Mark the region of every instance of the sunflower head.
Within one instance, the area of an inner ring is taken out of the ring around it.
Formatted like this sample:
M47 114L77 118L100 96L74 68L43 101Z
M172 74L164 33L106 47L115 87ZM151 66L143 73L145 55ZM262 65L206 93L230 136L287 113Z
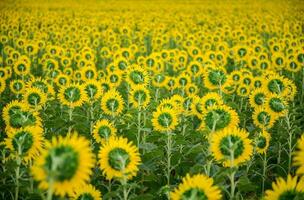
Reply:
M130 102L134 105L132 106L139 107L144 107L148 106L148 105L150 101L150 93L148 89L145 88L147 87L140 85L136 85L132 87L130 94Z
M113 124L111 124L108 120L105 119L97 121L94 127L93 132L93 136L95 140L99 143L107 142L111 136L115 136L117 131Z
M99 152L99 164L101 169L108 180L115 178L125 178L130 179L136 175L138 171L138 167L141 161L139 153L138 148L126 139L121 137L110 137L107 143L103 143L103 144Z
M87 97L88 98L84 88L83 85L75 84L71 84L63 86L62 86L59 91L58 97L60 101L62 104L72 108L81 106L87 101Z
M32 168L32 173L35 179L40 182L39 187L42 189L48 189L52 183L54 189L54 193L61 196L65 196L67 194L73 194L74 190L84 185L89 179L92 173L91 169L94 165L95 162L94 155L91 150L89 141L84 138L85 137L80 137L76 134L69 134L65 137L60 136L57 138L54 136L50 142L46 142L46 148L41 151L41 155L37 157Z
M253 116L253 121L256 126L262 129L268 129L272 127L277 119L278 116L273 114L272 112L264 108L264 106L260 106L260 107L255 108L254 112L252 118Z
M261 154L266 153L267 149L268 151L269 144L271 137L269 133L267 131L263 130L257 135L257 137L255 139L255 145L257 152Z
M27 89L25 93L23 99L24 97L24 102L30 106L31 107L36 108L40 108L46 103L47 99L46 94L45 94L39 89L34 87L32 88Z
M178 123L178 118L176 113L172 108L164 107L163 108L159 108L153 113L152 124L155 130L163 132L165 131L169 131L174 130Z
M219 188L213 184L213 179L206 176L202 174L199 174L191 176L188 174L183 178L182 182L174 191L170 193L170 196L172 200L191 199L206 199L220 200L222 197L221 192Z
M113 89L108 91L107 91L104 95L101 100L101 107L105 114L113 116L120 115L118 114L122 113L124 106L124 102L122 97L118 91Z
M73 195L71 195L71 199L74 200L101 200L101 192L98 190L92 185L86 185L81 187L80 187L76 189Z
M215 159L219 162L223 163L224 166L229 167L235 167L241 164L250 159L253 152L253 148L251 142L251 141L248 137L248 133L243 130L236 128L227 128L223 130L211 135L210 149Z

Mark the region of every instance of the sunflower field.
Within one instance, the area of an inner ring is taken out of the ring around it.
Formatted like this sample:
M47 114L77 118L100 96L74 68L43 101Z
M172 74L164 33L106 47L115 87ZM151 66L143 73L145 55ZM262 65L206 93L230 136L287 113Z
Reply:
M56 0L0 0L0 200L208 200L304 200L304 116L304 2L300 0L230 0Z

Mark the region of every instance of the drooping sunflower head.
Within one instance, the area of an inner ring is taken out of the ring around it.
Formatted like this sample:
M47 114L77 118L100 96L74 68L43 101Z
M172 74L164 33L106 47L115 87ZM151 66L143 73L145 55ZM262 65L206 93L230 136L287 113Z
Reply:
M25 91L23 98L24 103L28 104L31 107L40 109L38 108L40 108L46 103L47 99L46 94L39 89L34 87L32 88L30 88Z
M255 147L257 152L261 154L266 153L267 149L268 151L269 144L271 137L269 133L267 131L263 130L257 135L257 137L255 139Z
M104 113L108 115L115 116L120 114L121 113L122 113L124 106L124 102L122 97L118 91L114 89L110 89L112 90L107 91L101 99L101 107Z
M74 200L102 200L101 193L100 191L96 189L93 185L86 185L76 189L73 195L71 195L71 199Z
M22 60L17 61L14 65L14 72L18 75L23 76L29 73L30 71L30 63L26 62L27 61L20 59Z
M237 95L238 95L242 97L248 97L248 94L249 96L251 90L250 87L244 84L242 84L238 86L237 91Z
M173 108L165 107L161 107L163 108L159 108L153 113L152 122L153 128L157 131L163 132L168 131L174 130L175 128L178 124L178 118L177 114Z
M83 86L84 85L74 84L75 83L64 86L62 86L59 91L58 96L60 103L67 106L72 108L82 106L87 100L88 97Z
M108 141L111 136L115 136L117 131L113 124L111 124L108 120L104 119L97 121L94 127L93 132L93 136L96 141L97 142L101 144L102 143Z
M182 182L174 191L170 193L170 199L175 200L195 199L204 200L220 200L222 197L220 189L216 186L214 185L213 180L213 179L206 176L202 174L198 174L193 176L191 176L188 174L183 178Z
M256 126L262 129L270 129L274 124L278 117L278 116L273 114L272 112L268 110L263 106L258 106L260 107L256 107L252 116L253 117L253 121Z
M131 88L130 97L130 101L133 105L133 106L138 108L139 107L147 107L150 101L150 93L148 89L145 86L141 85L136 85Z
M139 153L138 148L126 139L121 137L110 137L108 142L103 144L100 150L98 155L99 161L99 165L104 174L108 180L115 178L125 178L130 179L136 175L139 169L138 167L141 162L140 154Z
M213 105L215 106L208 107L208 109L204 111L200 129L206 130L211 132L215 132L223 129L226 128L236 127L237 126L239 122L239 118L237 112L231 108L225 105Z
M223 163L224 166L229 167L235 167L249 160L253 152L253 148L251 140L248 138L248 134L246 131L236 128L227 128L223 130L211 135L210 142L210 149L215 159L219 162Z
M304 180L302 179L298 182L299 178L297 176L293 177L289 174L286 181L281 177L277 178L276 182L272 183L272 190L267 190L265 194L265 200L289 200L304 199Z
M23 92L25 89L25 85L24 81L17 79L16 79L10 82L10 90L15 94L19 94L23 93ZM0 88L0 92L1 94L1 90ZM1 82L0 84L1 86Z
M228 79L228 77L224 69L223 68L219 68L217 69L209 69L207 72L206 76L204 78L204 85L209 89L215 89L222 88L223 84L224 86Z
M49 185L53 183L54 193L61 196L65 196L67 194L71 195L78 188L86 184L89 180L92 173L91 169L94 165L95 161L94 155L91 150L89 141L84 138L79 136L76 134L69 134L65 137L60 136L58 137L53 137L51 141L46 143L46 148L41 151L41 155L37 157L31 170L35 180L39 181L39 187L42 189L47 189L52 186Z
M43 147L43 130L41 127L37 126L28 126L28 127L17 129L19 130L12 130L8 131L7 136L8 136L5 141L6 146L11 152L11 157L14 158L17 156L21 157L24 162L26 163L33 159L34 157L38 156Z

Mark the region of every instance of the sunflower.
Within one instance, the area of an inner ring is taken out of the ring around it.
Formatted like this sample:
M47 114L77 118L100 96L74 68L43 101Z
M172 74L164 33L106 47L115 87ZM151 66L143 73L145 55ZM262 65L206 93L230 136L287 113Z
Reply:
M121 137L110 137L108 142L103 144L100 150L98 155L99 161L99 165L104 174L108 180L115 178L123 178L130 179L135 176L139 170L138 166L141 162L140 155L136 146L135 146L125 138Z
M47 189L52 186L56 195L64 196L67 194L73 194L73 191L85 185L87 181L89 181L92 172L91 168L94 167L95 160L94 155L90 147L90 142L83 137L79 136L75 134L69 134L65 137L60 136L58 137L53 137L51 141L47 141L45 147L41 152L41 156L37 157L31 170L35 180L39 181L39 187L42 189Z
M12 158L13 158L17 155L22 157L25 163L27 163L35 157L38 156L43 147L43 130L41 127L37 126L29 126L27 127L18 129L15 131L9 131L7 134L8 137L5 140L6 147L9 149L12 154Z
M222 197L220 189L216 186L214 185L213 180L213 179L206 176L202 174L199 174L191 176L188 173L182 180L182 182L174 191L170 193L170 199L175 200L196 199L216 200L220 200Z
M254 108L264 105L264 104L266 100L266 98L269 94L269 92L263 88L256 88L258 89L254 89L249 96L249 104Z
M253 147L246 131L236 128L227 128L223 130L211 135L210 142L210 150L217 161L222 163L226 167L234 167L239 165L245 162L250 159L253 152Z
M34 87L26 90L23 97L23 101L31 107L38 108L40 108L46 103L47 99L46 95L39 89Z
M225 105L214 105L209 107L208 108L208 109L203 112L202 120L201 124L200 129L207 130L214 132L230 127L230 128L235 127L239 124L239 118L237 112L231 108Z
M86 185L76 189L73 195L71 195L71 200L101 200L101 192L98 190L92 185Z
M61 86L68 85L70 82L70 76L66 74L60 73L62 74L59 74L55 79L55 83L56 81L57 86Z
M54 88L45 80L41 78L34 78L32 79L28 82L26 87L28 88L32 88L33 87L38 88L43 91L43 92L48 94L54 96L55 94Z
M136 85L132 87L130 93L130 101L133 105L135 107L147 107L150 101L150 93L148 89L145 86L141 85Z
M158 87L164 87L166 84L166 76L164 74L160 73L156 74L155 74L152 79L152 82L153 86Z
M264 87L266 90L272 93L279 94L277 95L282 95L283 97L287 97L288 95L289 90L288 89L288 85L289 85L291 81L288 79L278 75L269 75L267 79L266 80Z
M208 70L206 75L203 80L205 87L212 90L213 89L218 89L222 88L224 84L225 84L228 79L228 75L227 77L225 70L223 68L219 68L217 69L210 69Z
M18 75L23 76L30 73L30 63L27 62L23 60L21 60L17 61L14 65L14 72Z
M200 97L196 96L193 99L191 106L191 109L192 113L200 119L202 119L202 115L204 107L202 103L202 101Z
M115 116L120 114L121 113L122 113L124 106L124 102L122 97L118 91L114 89L107 91L104 95L101 100L101 108L104 112L105 114Z
M224 104L223 103L222 97L219 94L215 92L209 92L201 98L201 101L204 108L207 109L211 106L220 105Z
M6 84L5 79L0 78L0 93L1 95L2 91L3 93L6 88Z
M273 115L273 113L266 109L265 108L264 106L260 106L256 108L255 109L253 115L252 114L254 124L258 127L262 129L270 129L274 124L277 119L277 116L275 115Z
M162 108L158 108L154 113L153 111L152 124L153 126L156 131L164 132L167 131L174 130L175 128L178 124L178 117L176 112L173 108L165 107L160 107Z
M75 84L69 84L61 87L58 94L58 98L61 104L72 108L81 106L87 101L87 97L88 98L84 88L83 85Z
M17 79L10 82L10 90L15 94L19 94L23 93L25 89L25 85L24 81ZM0 88L0 92L1 94L1 90Z
M142 85L146 86L149 82L150 79L147 71L143 68L139 66L135 65L134 65L127 69L126 74L126 79L127 83L131 85L131 86L136 85Z
M286 115L288 105L284 98L282 96L275 94L271 94L266 97L265 105L266 109L273 113L273 115L280 116L285 116L285 113Z
M90 100L94 100L98 99L102 96L103 90L102 92L102 88L99 82L95 80L89 80L85 82L84 87L86 93Z
M258 134L257 138L256 136L255 145L257 152L261 154L266 153L267 149L268 151L269 144L271 137L269 133L267 131L263 130Z
M96 142L101 143L108 141L111 136L115 136L117 131L113 124L111 124L108 120L104 119L97 121L95 125L92 134L93 132L93 136L96 141Z
M264 199L267 200L282 200L286 199L287 200L291 200L304 199L304 182L302 178L299 182L298 179L299 179L297 176L293 177L289 174L286 181L281 177L277 178L275 183L272 183L272 190L266 190Z
M297 145L298 149L295 153L294 158L294 165L297 166L298 166L297 173L297 174L301 175L304 174L304 136L303 134L299 140L298 139Z

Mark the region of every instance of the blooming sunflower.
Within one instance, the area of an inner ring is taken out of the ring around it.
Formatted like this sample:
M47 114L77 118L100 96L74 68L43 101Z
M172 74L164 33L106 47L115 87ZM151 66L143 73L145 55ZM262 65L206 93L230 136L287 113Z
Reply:
M265 103L266 98L269 94L269 92L263 88L256 88L258 89L254 89L249 96L249 102L251 106L251 107L255 108L261 106Z
M1 77L0 82L0 94L5 90L6 86L6 84L5 79L2 79Z
M224 69L223 68L220 68L216 69L210 69L208 70L206 75L203 80L205 87L212 90L213 89L217 89L222 88L224 84L225 84L228 79L228 78Z
M92 185L86 185L76 189L73 195L71 195L71 199L74 200L102 200L101 196L101 192L98 190Z
M62 86L59 91L58 96L58 98L61 103L62 104L72 108L81 106L87 101L87 97L88 98L84 88L83 85L75 84L67 84L69 85Z
M43 147L43 130L41 127L37 126L29 126L27 127L12 131L8 131L7 136L8 136L5 140L6 147L9 149L12 154L12 159L13 157L14 159L17 154L22 157L25 163L27 163L35 157L38 156Z
M208 131L214 132L230 127L236 127L239 123L239 118L237 112L228 106L224 105L216 105L208 107L208 109L203 112L202 120L200 128L201 129L210 130Z
M53 137L50 142L47 141L45 147L41 152L41 156L37 157L31 170L35 180L39 181L39 187L42 189L47 189L52 186L56 195L64 196L67 194L73 194L74 191L80 187L84 186L89 179L92 172L91 168L94 166L95 160L94 155L90 147L90 142L83 137L81 137L76 134L69 134L65 137L60 136L58 137Z
M174 191L170 193L170 199L175 200L196 199L220 200L222 197L221 192L219 188L213 184L213 179L206 176L202 174L198 174L193 176L191 176L188 174L183 178L182 182Z
M14 65L14 72L18 75L23 76L29 73L30 71L30 63L29 63L24 60L21 60L17 61Z
M17 79L10 82L10 90L15 94L19 94L23 93L23 92L25 89L25 85L24 81ZM0 91L1 93L1 88Z
M124 102L122 97L118 91L114 89L111 89L105 93L101 100L101 107L105 114L115 116L120 114L123 110L124 106Z
M204 96L201 99L202 104L205 109L208 109L210 106L221 105L223 104L223 101L221 97L218 93L214 92L210 92L208 93Z
M95 80L89 80L85 82L84 87L86 93L90 100L92 100L100 98L103 92L102 93L102 88L99 82Z
M131 86L136 85L142 85L146 86L149 82L150 79L147 71L143 68L139 66L135 65L134 65L127 69L126 74L126 79L127 83L131 85Z
M35 78L31 79L27 84L27 87L30 88L35 87L41 89L43 92L48 94L54 96L55 94L54 88L45 80L41 78Z
M295 153L294 158L294 165L297 166L298 166L297 173L298 174L304 174L304 135L302 135L302 137L298 140L297 145L298 149Z
M42 106L46 103L47 99L47 98L44 92L43 92L39 89L34 87L26 90L23 97L23 101L31 107L37 108L41 108L41 106Z
M266 99L265 104L266 109L274 113L272 114L278 116L283 116L285 115L287 111L287 107L288 105L284 98L280 95L274 94L269 94Z
M265 108L264 106L260 106L260 107L255 108L254 112L252 116L254 124L258 127L262 129L267 129L271 128L274 124L277 118L277 116L275 115L273 115L273 113L266 109Z
M158 108L154 113L153 111L152 124L153 126L156 131L160 131L161 132L173 130L178 124L178 117L174 109L167 107L161 107L163 108Z
M123 178L130 179L136 175L139 169L138 166L141 162L140 155L136 146L135 146L125 138L119 137L110 137L108 142L103 144L100 150L98 155L99 161L99 165L104 174L108 180L115 178Z
M136 85L132 87L130 93L130 101L133 105L135 107L147 107L150 101L150 93L148 89L145 86L141 85Z
M304 183L303 179L299 181L297 176L293 177L290 176L292 175L288 175L286 182L282 177L277 178L275 183L272 183L272 190L267 190L265 194L265 200L282 200L286 199L287 200L291 200L304 199Z
M222 163L226 167L234 167L239 165L249 160L253 152L253 147L246 131L236 128L227 128L223 130L211 135L210 142L210 150L217 161Z
M269 133L267 131L263 130L258 134L257 138L256 136L255 145L257 152L261 154L266 153L267 149L268 151L269 144L271 137Z
M111 136L115 136L117 131L113 124L111 124L108 120L104 119L97 121L94 127L93 132L93 136L95 140L99 143L104 143L102 142L108 141L108 140Z

